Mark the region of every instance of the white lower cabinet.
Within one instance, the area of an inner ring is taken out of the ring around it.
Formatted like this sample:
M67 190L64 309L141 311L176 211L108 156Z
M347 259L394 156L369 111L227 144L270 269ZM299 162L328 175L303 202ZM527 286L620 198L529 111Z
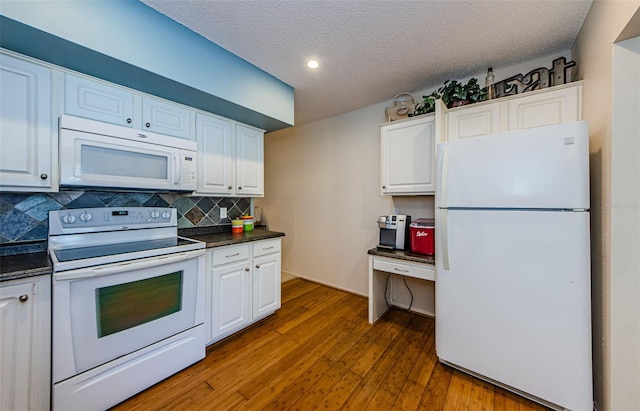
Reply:
M232 334L260 319L275 312L280 307L281 301L280 285L281 281L280 267L281 263L280 239L270 239L237 245L208 249L207 258L208 273L206 284L206 332L208 345Z
M0 284L0 382L0 410L49 410L50 392L50 274L21 280L6 281Z
M254 320L261 318L272 313L281 307L281 264L280 239L268 240L259 242L253 245L253 305L252 316Z

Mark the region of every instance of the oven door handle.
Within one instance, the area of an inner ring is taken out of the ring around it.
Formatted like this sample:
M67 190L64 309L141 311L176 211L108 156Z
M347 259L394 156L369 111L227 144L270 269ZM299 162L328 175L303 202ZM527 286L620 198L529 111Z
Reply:
M94 268L73 270L64 272L57 272L53 274L56 281L75 280L79 279L103 276L117 274L134 270L144 269L183 261L201 256L205 254L205 249L160 256L137 261L122 262Z

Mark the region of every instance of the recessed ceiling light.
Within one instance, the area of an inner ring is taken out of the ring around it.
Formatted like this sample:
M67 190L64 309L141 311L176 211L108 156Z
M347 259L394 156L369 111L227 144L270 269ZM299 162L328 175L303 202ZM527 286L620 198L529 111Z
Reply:
M307 66L312 69L315 69L319 67L319 64L317 60L312 59L307 62Z

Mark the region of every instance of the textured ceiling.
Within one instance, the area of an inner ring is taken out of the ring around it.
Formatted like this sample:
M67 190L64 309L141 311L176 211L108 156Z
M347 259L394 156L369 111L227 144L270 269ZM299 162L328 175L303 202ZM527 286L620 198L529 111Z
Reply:
M370 105L390 101L397 94L404 91L414 92L438 86L447 79L462 79L485 71L487 67L501 68L571 48L590 7L592 0L372 0L368 1L346 0L227 0L221 1L199 0L141 0L146 4L295 88L295 123L299 125L326 118ZM304 61L312 57L317 58L321 65L315 72L307 68Z

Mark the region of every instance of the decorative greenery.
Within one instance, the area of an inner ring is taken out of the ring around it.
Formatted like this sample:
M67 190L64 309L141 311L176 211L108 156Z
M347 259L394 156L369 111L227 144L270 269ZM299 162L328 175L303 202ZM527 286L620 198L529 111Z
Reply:
M455 80L451 81L447 80L442 87L428 95L423 97L423 101L417 104L413 116L417 115L429 113L434 111L436 100L441 99L448 108L455 107L460 105L469 104L486 100L487 92L486 87L482 88L480 87L476 78L471 78L465 85Z

